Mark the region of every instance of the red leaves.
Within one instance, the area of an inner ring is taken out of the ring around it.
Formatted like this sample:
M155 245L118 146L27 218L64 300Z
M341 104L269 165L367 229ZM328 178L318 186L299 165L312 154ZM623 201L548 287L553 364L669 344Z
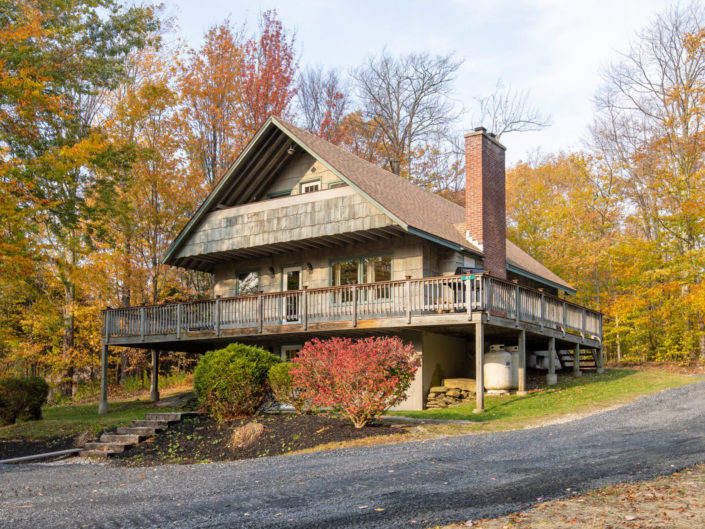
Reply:
M339 410L352 421L356 428L361 428L388 408L403 400L414 374L420 365L420 359L412 345L406 345L398 338L369 338L353 342L350 338L335 338L324 341L315 339L307 343L294 361L290 371L296 387L302 388L303 396L315 406Z

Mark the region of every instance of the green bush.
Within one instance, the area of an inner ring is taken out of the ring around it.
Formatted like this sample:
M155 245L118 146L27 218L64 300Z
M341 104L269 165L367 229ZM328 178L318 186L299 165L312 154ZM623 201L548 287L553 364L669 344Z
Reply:
M260 348L241 344L230 344L226 348L208 352L201 358L194 372L194 390L202 409L218 421L223 421L254 414L268 395L269 389L267 375L273 365L280 362L279 358Z
M288 362L274 364L269 371L268 377L269 383L275 398L279 402L294 407L299 414L305 413L308 409L307 400L302 397L299 389L294 387L293 378L289 371L293 365Z
M46 403L49 391L49 385L40 377L31 377L29 378L7 378L0 381L0 425L14 424L18 418L22 420L37 420L42 418L41 409L42 405Z

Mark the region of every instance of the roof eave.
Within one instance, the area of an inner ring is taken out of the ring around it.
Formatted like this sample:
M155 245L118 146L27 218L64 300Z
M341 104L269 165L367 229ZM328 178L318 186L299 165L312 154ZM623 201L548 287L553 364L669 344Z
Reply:
M511 264L507 262L507 270L527 278L568 293L569 294L574 295L578 292L574 288L568 285L563 285L552 281L538 275L532 273L524 269Z
M162 264L173 265L175 254L185 239L190 233L200 222L206 214L224 187L232 174L265 132L274 121L274 117L270 117L251 140L242 152L220 180L214 189L180 232L176 238L169 247L161 261ZM289 136L288 131L283 131ZM282 129L279 125L277 128Z

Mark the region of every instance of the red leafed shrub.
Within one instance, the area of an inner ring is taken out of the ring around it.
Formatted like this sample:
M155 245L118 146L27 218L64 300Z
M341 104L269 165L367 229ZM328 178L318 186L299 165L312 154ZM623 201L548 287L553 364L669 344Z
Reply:
M329 407L340 411L351 420L356 428L361 428L390 407L402 400L420 363L420 357L411 345L406 345L398 338L369 338L355 341L338 337L323 341L315 339L307 343L294 360L290 371L295 387L301 388L303 397L317 407Z

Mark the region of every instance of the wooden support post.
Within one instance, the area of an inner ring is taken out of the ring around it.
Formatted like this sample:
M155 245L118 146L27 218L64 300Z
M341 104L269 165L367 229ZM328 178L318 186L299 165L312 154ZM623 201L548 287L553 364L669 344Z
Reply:
M557 379L555 361L556 352L555 347L555 338L551 337L549 340L549 371L547 375L547 385L554 385L557 383Z
M140 337L141 341L144 341L145 337L145 327L146 323L145 318L145 308L141 306L140 311Z
M302 324L303 330L307 330L308 324L308 288L305 284L302 288L302 305L301 310Z
M565 301L562 304L562 332L564 336L566 334L567 320L567 305Z
M515 324L519 325L518 324L520 319L520 292L518 283L515 279L515 286L514 290L515 296Z
M177 327L176 330L176 334L177 340L182 338L181 337L181 331L182 323L181 325L182 313L182 305L178 304L176 308L177 310L176 323Z
M603 351L602 347L599 347L599 348L595 350L596 360L597 373L600 374L604 373L605 369L604 368L604 362Z
M101 352L101 375L100 400L98 410L98 414L106 414L108 411L108 403L107 399L108 395L108 346L106 342L103 342Z
M262 335L263 329L263 300L262 291L259 291L257 298L257 317L258 333ZM286 303L285 299L283 303Z
M214 324L216 336L221 336L221 326L220 299L217 298L215 301L215 314L214 316L215 320Z
M465 299L467 315L469 321L472 320L472 286L471 281L472 281L469 277L465 279Z
M475 375L476 379L476 406L473 413L481 413L485 411L484 408L484 323L480 321L475 324L475 347L476 371Z
M150 401L155 402L159 401L158 379L159 363L159 355L160 351L152 348L151 355L151 382Z
M545 324L545 293L544 295L543 289L539 289L540 293L540 327L543 328Z
M517 395L527 395L526 386L526 330L520 330L518 341L519 355L518 382Z
M580 344L575 344L574 348L573 361L573 375L577 377L581 376L580 365Z
M411 324L411 276L407 274L405 284L405 306L406 312L407 324Z
M352 288L352 326L357 328L357 314L358 296L358 292L357 285L353 283Z

